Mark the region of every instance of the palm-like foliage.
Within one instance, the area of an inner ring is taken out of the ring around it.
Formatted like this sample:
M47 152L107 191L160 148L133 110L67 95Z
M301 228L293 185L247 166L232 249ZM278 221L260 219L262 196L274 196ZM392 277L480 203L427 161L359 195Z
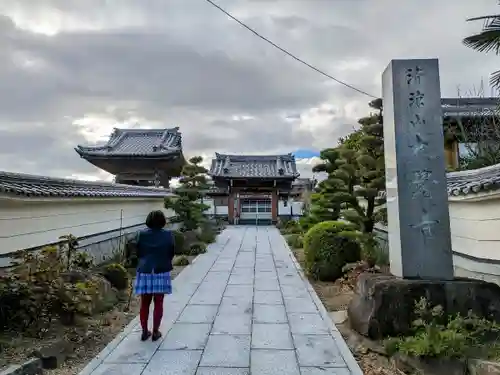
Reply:
M479 17L471 18L467 20L469 22L482 20L484 23L482 31L476 34L470 36L463 39L463 43L468 47L478 51L487 53L493 51L498 55L500 52L500 15L491 15ZM493 72L490 79L491 85L496 88L500 88L500 70Z

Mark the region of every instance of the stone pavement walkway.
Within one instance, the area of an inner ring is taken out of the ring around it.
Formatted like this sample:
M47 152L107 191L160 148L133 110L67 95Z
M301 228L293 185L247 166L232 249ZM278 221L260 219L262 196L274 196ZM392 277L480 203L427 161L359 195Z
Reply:
M363 375L361 371L339 332L332 323L324 307L309 283L305 278L284 239L275 227L263 227L236 226L228 228L219 235L217 242L211 245L206 254L199 257L174 280L174 293L165 299L165 312L161 330L165 334L161 342L140 342L140 326L137 318L91 362L79 375L178 375L320 375Z

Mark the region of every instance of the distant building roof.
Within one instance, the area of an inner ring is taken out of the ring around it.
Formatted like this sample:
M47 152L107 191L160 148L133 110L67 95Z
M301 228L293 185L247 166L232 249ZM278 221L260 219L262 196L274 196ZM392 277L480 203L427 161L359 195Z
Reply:
M296 167L295 159L292 154L280 155L229 155L216 153L216 157L212 160L212 164L208 175L215 177L236 178L295 178L299 176Z
M169 189L135 186L102 182L93 182L49 177L7 172L0 171L0 195L32 197L57 197L61 198L68 197L96 198L113 197L164 197L172 194Z
M75 149L78 154L83 157L116 156L137 156L154 157L165 156L174 153L178 153L182 151L182 137L178 127L166 129L121 129L115 128L109 140L105 145L97 146L84 146L78 145Z

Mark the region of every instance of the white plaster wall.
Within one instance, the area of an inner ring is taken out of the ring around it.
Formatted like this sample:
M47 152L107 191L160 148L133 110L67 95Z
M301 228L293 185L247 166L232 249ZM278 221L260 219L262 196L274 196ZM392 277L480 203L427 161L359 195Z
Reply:
M215 207L214 200L213 198L204 198L202 203L210 207L205 211L205 215L211 216L214 215L220 216L221 215L228 215L228 206L219 206Z
M450 200L449 204L450 218L450 225L453 251L477 258L482 258L496 261L500 261L500 195L498 199L476 200L465 199L457 200Z
M168 218L174 214L170 211L163 208L164 198L155 198L143 199L137 198L112 199L56 199L41 201L29 200L0 200L0 255L23 249L41 246L51 243L57 242L59 237L66 234L71 234L77 237L82 237L144 223L147 214L152 210L164 210Z
M303 202L298 201L294 201L290 199L287 203L287 206L285 206L284 202L281 200L278 201L278 215L280 216L285 215L287 216L292 214L293 212L293 216L301 216L303 212Z

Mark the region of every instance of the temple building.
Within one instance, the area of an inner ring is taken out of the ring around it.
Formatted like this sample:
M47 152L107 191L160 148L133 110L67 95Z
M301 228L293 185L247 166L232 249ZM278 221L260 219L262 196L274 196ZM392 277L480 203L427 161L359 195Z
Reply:
M227 215L229 223L240 224L269 224L274 223L278 220L280 201L282 206L286 206L293 189L293 183L299 176L296 166L295 159L292 154L280 155L262 155L256 156L228 155L216 153L216 157L212 161L209 174L213 181L215 189L212 195L214 200L214 209L227 207Z
M182 137L178 127L166 129L121 129L115 128L106 144L98 146L78 146L74 149L83 159L115 176L115 182L129 185L169 187L170 178L180 176L182 168L185 163L182 147Z

